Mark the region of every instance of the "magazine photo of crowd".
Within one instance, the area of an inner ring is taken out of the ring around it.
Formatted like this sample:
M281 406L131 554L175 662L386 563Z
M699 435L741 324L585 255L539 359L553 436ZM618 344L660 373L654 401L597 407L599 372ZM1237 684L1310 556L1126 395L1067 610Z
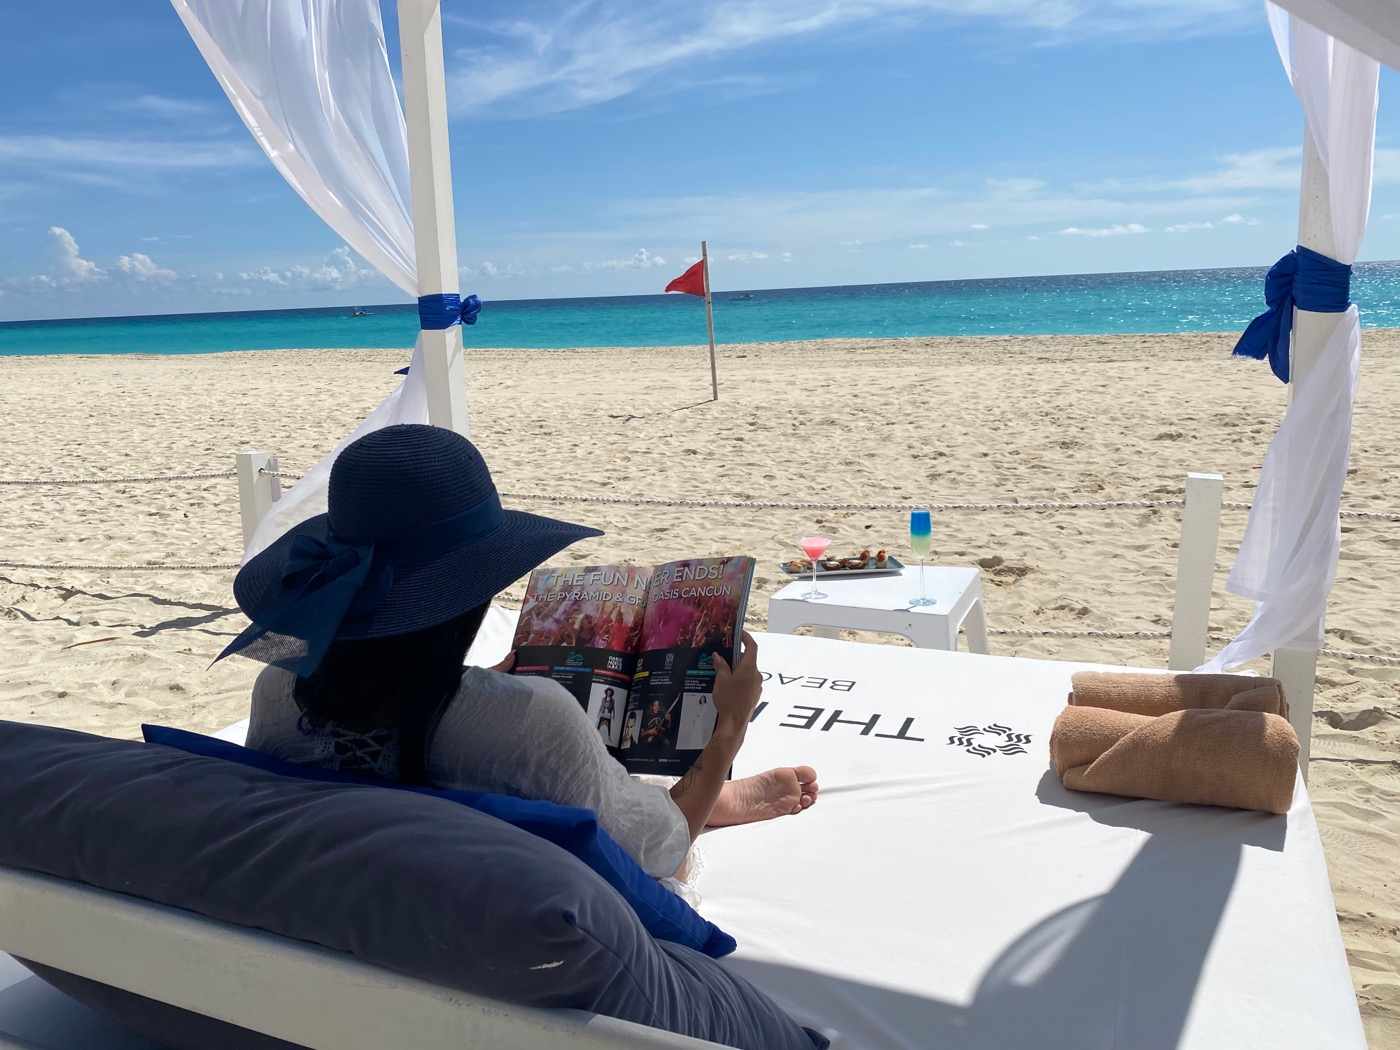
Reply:
M665 568L672 570L671 580L665 581L659 576L653 579L646 607L641 648L643 652L675 648L700 648L732 652L740 627L740 609L745 601L752 559L750 558L702 559L670 563ZM714 567L719 570L715 576L704 575Z
M581 587L566 591L557 585L559 574L551 570L539 570L532 578L522 607L515 637L515 646L561 646L575 648L597 648L620 652L636 652L642 630L642 603L649 574L646 570L628 567L626 584L587 588Z

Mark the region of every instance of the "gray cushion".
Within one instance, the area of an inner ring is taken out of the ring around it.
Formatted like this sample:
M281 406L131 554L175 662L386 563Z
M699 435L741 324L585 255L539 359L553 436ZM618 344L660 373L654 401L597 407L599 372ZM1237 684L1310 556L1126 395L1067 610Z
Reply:
M806 1050L818 1043L761 993L705 956L651 939L622 898L582 863L548 842L466 807L414 793L297 780L172 749L0 721L0 865L45 873L345 952L368 963L468 992L524 1005L581 1009L738 1047ZM532 970L540 961L563 964Z

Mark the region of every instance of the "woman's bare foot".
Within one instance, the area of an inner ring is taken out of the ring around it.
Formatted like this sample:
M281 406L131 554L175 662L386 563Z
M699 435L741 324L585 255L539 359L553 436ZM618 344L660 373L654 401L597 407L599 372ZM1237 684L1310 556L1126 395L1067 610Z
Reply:
M796 815L814 804L819 792L816 771L809 766L775 768L760 774L725 783L707 821L709 827L731 826L767 820L786 815Z

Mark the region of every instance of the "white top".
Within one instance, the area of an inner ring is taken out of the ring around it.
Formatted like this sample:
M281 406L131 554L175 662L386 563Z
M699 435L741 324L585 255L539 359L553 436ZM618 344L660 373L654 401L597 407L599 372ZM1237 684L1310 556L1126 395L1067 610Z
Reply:
M426 764L428 779L433 786L508 794L593 810L601 825L649 874L662 879L676 874L690 846L688 823L665 788L633 780L608 752L580 704L558 682L538 677L518 677L471 666L464 671L457 694L446 709L429 746ZM290 762L327 766L338 739L334 729L323 732L300 726L301 712L292 695L295 675L269 665L260 673L254 687L246 745Z
M925 566L926 595L935 603L930 606L911 607L910 603L920 596L920 569L915 565L904 567L900 573L875 576L817 578L817 587L828 596L811 603L818 606L885 610L946 617L962 600L964 596L977 582L980 573L975 568L950 566ZM809 573L782 588L773 596L772 601L803 601L802 595L811 589L811 577Z

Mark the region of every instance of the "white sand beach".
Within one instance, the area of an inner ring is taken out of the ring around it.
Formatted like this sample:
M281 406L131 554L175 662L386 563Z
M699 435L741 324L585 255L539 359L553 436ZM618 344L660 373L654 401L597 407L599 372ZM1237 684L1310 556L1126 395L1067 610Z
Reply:
M1246 502L1287 395L1262 363L1231 359L1229 334L832 341L723 347L720 401L711 403L703 348L482 351L468 358L473 433L504 492L913 503L1176 498L1190 469L1224 473L1227 499ZM5 421L0 479L98 477L227 471L243 446L275 451L287 471L306 469L395 385L405 351L272 351L212 355L0 358L0 415ZM240 660L207 665L244 622L231 602L231 573L0 568L0 716L132 738L146 720L210 731L244 717L255 666ZM1328 657L1320 660L1311 781L1342 927L1371 1046L1400 1049L1400 667ZM1164 632L1169 626L1179 513L1173 509L934 513L934 546L939 563L982 565L991 628ZM236 562L241 552L236 482L228 479L68 487L0 485L0 561L69 566ZM567 555L586 563L748 552L761 562L749 623L762 627L767 596L784 584L776 563L796 555L795 538L820 527L844 548L907 546L901 514L678 509L507 498L507 503L594 524L608 532ZM1328 644L1339 649L1400 654L1400 523L1348 519L1328 619ZM1400 331L1366 332L1345 508L1400 512ZM993 633L994 653L1162 666L1166 641L1015 637ZM1224 593L1224 577L1245 525L1243 511L1225 512L1212 622L1216 646L1246 621L1248 605Z

